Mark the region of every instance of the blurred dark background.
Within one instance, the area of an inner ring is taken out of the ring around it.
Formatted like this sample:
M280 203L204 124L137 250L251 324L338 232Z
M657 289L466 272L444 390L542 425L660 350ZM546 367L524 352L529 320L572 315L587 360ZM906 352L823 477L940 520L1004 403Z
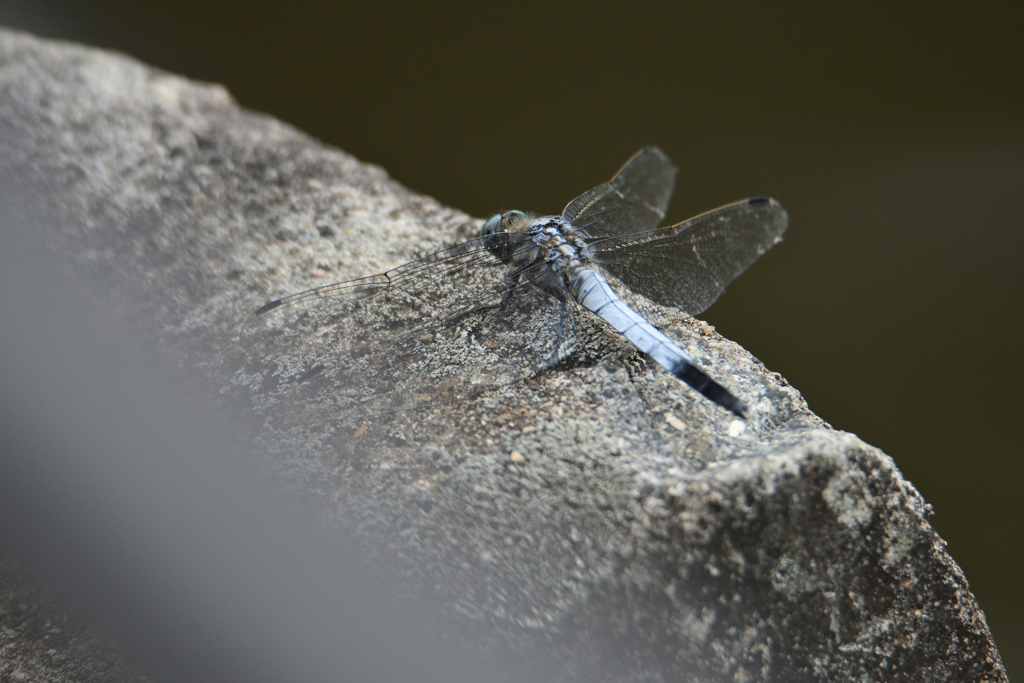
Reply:
M515 3L210 2L0 1L0 24L119 50L172 72L225 84L243 106L273 115L381 167L405 185L481 217L504 207L555 213L573 196L606 179L644 144L660 145L681 168L669 218L675 221L751 194L771 194L789 210L792 224L784 242L757 264L703 317L790 380L823 419L887 451L935 509L934 521L984 609L1012 680L1024 676L1024 502L1024 450L1021 446L1024 308L1024 2L961 6L876 2L836 5L802 2L780 6L722 3Z

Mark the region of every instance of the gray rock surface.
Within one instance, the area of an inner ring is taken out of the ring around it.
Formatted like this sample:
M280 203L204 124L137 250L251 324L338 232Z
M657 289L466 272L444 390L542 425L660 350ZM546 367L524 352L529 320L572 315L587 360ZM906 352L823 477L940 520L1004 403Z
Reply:
M273 119L239 109L222 87L192 82L142 65L121 55L0 30L0 170L45 197L52 259L94 283L94 296L179 366L200 391L246 419L251 439L273 455L271 466L317 497L330 522L356 530L371 560L399 566L408 595L438 608L444 628L471 648L491 652L525 679L644 681L1006 681L1006 672L966 580L927 521L928 506L886 454L820 421L786 381L704 323L646 303L657 324L750 406L751 420L740 423L594 325L577 336L571 363L490 386L455 404L435 401L398 412L365 409L326 372L308 380L312 364L339 362L344 350L307 344L260 354L238 340L241 324L260 303L288 292L380 271L475 235L479 221L402 187L384 173ZM40 651L41 630L24 627L15 605L36 599L5 573L0 636L0 677L14 680L22 652ZM434 360L460 368L473 361L473 339L501 322L484 314ZM31 680L67 680L84 659L109 655L79 647L33 668Z

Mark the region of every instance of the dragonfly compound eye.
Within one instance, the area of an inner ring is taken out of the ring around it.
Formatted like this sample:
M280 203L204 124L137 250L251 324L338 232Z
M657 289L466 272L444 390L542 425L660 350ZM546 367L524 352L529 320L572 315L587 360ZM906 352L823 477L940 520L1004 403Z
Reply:
M494 233L498 228L501 222L502 214L494 214L484 223L481 232L481 237L488 237Z

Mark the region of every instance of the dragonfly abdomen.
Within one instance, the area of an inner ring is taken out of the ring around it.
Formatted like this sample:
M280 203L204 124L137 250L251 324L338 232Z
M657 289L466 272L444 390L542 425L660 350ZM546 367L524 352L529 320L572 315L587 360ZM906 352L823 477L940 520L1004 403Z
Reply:
M600 317L631 342L641 351L647 354L675 376L709 399L740 417L746 418L746 406L734 395L712 379L698 367L691 358L670 339L622 301L599 272L586 268L578 268L570 277L570 289L575 299L584 307Z

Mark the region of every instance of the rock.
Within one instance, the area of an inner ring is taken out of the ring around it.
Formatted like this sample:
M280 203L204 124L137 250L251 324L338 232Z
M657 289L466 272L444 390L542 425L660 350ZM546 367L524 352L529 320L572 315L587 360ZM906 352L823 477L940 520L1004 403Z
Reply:
M265 446L281 474L313 494L335 525L356 531L371 561L399 567L407 595L436 607L453 639L492 655L525 679L626 681L883 680L1006 681L1006 672L966 580L927 520L928 506L887 455L813 416L797 391L740 347L679 312L637 302L710 373L747 402L752 417L744 424L628 349L596 323L579 328L568 363L490 383L450 401L419 402L404 410L361 409L364 387L338 384L344 349L310 340L268 348L239 342L240 326L262 302L308 287L375 273L476 235L479 221L401 186L381 171L275 120L239 109L224 89L164 73L117 54L0 30L0 173L48 199L31 210L45 214L51 259L90 281L94 300L115 312L142 339L179 365L201 393L246 419L248 438ZM526 310L480 316L431 362L457 373L470 366L474 335L530 319ZM31 650L39 633L15 627L0 631L0 651ZM32 672L33 680L61 680L74 670L56 658ZM3 614L11 622L10 595L28 596L11 577Z

